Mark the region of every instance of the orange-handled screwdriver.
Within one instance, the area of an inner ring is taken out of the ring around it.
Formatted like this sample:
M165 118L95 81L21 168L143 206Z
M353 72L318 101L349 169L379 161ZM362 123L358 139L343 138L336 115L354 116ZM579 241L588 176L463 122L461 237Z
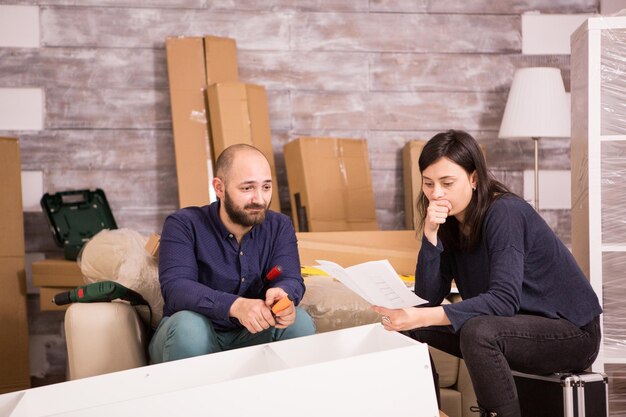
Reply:
M272 312L275 314L279 313L279 312L284 310L290 306L292 302L291 298L288 296L282 298L271 307Z

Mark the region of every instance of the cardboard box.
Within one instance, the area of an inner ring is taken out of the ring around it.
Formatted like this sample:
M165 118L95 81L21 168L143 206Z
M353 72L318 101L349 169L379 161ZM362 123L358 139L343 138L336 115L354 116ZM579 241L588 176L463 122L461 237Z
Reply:
M405 225L407 229L415 230L420 221L416 212L416 203L417 199L420 194L422 186L422 179L418 164L419 157L426 142L421 140L411 140L405 144L402 152L403 168L404 199L405 213Z
M203 39L205 56L206 82L206 86L220 82L235 82L239 80L237 56L236 43L235 39L222 37L206 36Z
M0 138L0 212L2 216L0 220L0 256L24 256L25 252L24 237L24 227L21 192L21 168L19 142L17 138Z
M316 265L316 260L328 260L340 264L343 268L369 261L388 259L398 274L414 276L417 262L417 257L421 244L421 240L415 238L415 231L411 230L404 231L362 231L340 232L318 232L296 233L301 265L306 266Z
M74 287L86 284L84 280L77 262L63 259L46 259L32 262L32 277L33 285L40 287Z
M52 303L52 298L58 293L71 290L78 286L86 285L77 262L63 259L44 259L32 263L32 279L33 285L40 287L40 311L65 311L69 305L59 306Z
M378 230L367 146L367 141L360 139L349 139L301 137L285 145L284 151L294 225L297 231L304 232L344 231L351 230Z
M27 312L27 302L25 278L25 265L24 256L19 257L0 257L0 282L2 286L0 293L0 393L3 393L30 388L29 354L29 342Z
M207 90L207 97L210 116L211 136L211 142L215 158L226 148L234 144L243 143L255 146L265 155L269 162L274 182L270 209L280 212L280 201L276 179L276 174L269 118L269 113L266 92L262 86L233 82L221 82L209 86Z
M180 37L166 39L166 49L175 151L180 207L195 206L203 206L210 202L210 180L213 174L205 96L207 83L226 81L236 81L238 78L235 41L227 38L205 37Z
M209 145L204 93L206 73L204 63L204 50L202 38L168 38L166 42L166 49L174 141L180 207L207 205L209 201L209 177L207 163L210 153L207 149Z
M155 233L153 233L149 238L147 242L146 241L145 249L148 254L153 257L158 258L159 251L160 245L160 235Z
M21 186L21 167L19 141L15 138L0 138L0 211L2 215L0 219L0 378L0 393L24 389L30 387L28 324L27 315L27 301L25 275L25 258Z
M252 145L252 132L246 88L246 84L237 82L235 83L220 83L207 86L207 96L210 119L211 137L211 142L215 157L219 156L224 149L233 144L242 143Z
M176 415L193 416L206 415L207 404L211 404L211 414L229 416L251 415L281 417L296 415L306 417L328 414L360 417L396 415L401 416L438 417L438 412L427 346L396 332L385 331L379 323L196 357L37 388L25 392L0 396L0 410L7 410L7 414L30 417L76 415L123 416L149 415L155 417ZM268 401L277 400L276 390L280 390L280 404L276 407L259 407L259 401L241 401L241 393L259 391L261 397L266 396Z

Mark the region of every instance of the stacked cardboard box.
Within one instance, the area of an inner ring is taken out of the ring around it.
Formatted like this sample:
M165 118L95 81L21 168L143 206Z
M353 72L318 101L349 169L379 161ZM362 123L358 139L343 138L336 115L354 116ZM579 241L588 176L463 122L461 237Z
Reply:
M354 231L332 232L305 232L297 233L299 255L301 264L307 266L315 265L317 260L329 260L337 263L344 267L352 266L363 262L387 259L398 273L404 275L414 275L416 267L418 253L421 246L421 239L416 239L414 230L402 230L400 231Z
M292 217L297 231L304 232L346 231L353 230L378 230L366 140L359 139L349 139L302 137L285 145L284 150L292 210Z
M213 176L213 166L217 157L228 146L239 143L247 143L255 146L262 151L269 161L274 181L271 209L281 211L277 186L266 93L263 87L239 82L237 62L236 43L234 39L207 36L203 38L195 37L180 37L167 39L166 44L178 181L180 206L201 206L210 203L210 180Z
M269 119L269 113L265 88L261 86L236 82L224 82L210 85L207 92L211 131L211 141L215 155L219 155L224 149L233 144L240 143L245 143L255 146L265 155L269 162L274 182L272 197L271 210L280 211L280 205L278 189L276 182L276 174Z
M0 281L0 393L10 392L30 387L29 352L26 288L25 277L25 255L21 187L21 171L19 141L14 138L0 138L0 214Z
M52 303L52 298L57 294L85 284L84 280L77 262L63 259L46 259L32 263L32 275L33 285L40 287L40 309L43 311L51 311L66 310L69 305L58 306Z
M206 205L209 201L209 181L210 155L205 107L204 86L206 85L204 59L204 43L202 38L173 38L167 40L166 47L172 116L179 198L179 203L181 207Z

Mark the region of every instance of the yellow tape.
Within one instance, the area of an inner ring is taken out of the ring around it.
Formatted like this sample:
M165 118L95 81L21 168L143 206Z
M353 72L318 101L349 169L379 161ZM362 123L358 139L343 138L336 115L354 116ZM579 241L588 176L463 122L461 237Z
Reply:
M315 275L322 276L329 276L326 272L311 266L301 266L301 272L302 276L311 276Z
M330 276L326 272L319 269L313 266L301 266L301 273L303 277L310 276ZM410 285L414 285L415 281L415 277L413 275L409 275L397 274L405 283Z

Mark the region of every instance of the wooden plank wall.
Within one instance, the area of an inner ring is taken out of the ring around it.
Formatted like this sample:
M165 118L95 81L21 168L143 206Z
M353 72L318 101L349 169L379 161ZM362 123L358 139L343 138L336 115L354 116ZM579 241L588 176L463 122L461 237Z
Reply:
M492 169L516 191L522 192L522 169L533 169L532 141L504 141L496 138L509 86L516 67L545 65L561 67L569 85L569 56L521 56L521 14L533 9L545 13L592 13L598 10L598 0L485 0L475 1L351 0L275 0L267 1L149 0L138 2L122 0L62 0L22 0L14 4L39 5L41 48L0 48L0 87L42 87L45 95L45 130L38 132L0 132L21 137L23 169L44 171L44 191L101 187L106 192L120 227L130 227L146 234L160 229L165 216L178 207L164 45L167 36L209 34L236 38L238 45L241 80L267 86L283 211L290 213L282 147L297 135L326 135L368 138L379 222L382 229L403 228L403 205L400 150L406 141L417 138L425 139L448 127L468 130L486 145ZM57 251L40 213L26 213L27 250L31 253ZM540 163L543 169L569 169L568 140L543 140ZM569 212L544 213L565 241L569 236Z
M522 56L521 51L521 14L532 10L555 14L598 13L599 0L237 0L8 0L10 4L39 6L41 48L0 48L0 87L43 87L45 98L44 131L0 131L1 136L20 136L23 169L44 171L44 192L100 187L105 190L119 226L133 228L145 234L160 230L165 216L177 208L177 196L164 42L167 36L198 36L209 34L237 39L241 80L264 85L268 89L271 123L283 212L290 213L283 153L283 145L299 135L328 135L340 137L362 137L368 140L378 218L381 229L401 229L404 225L401 148L410 139L427 139L439 131L454 128L467 129L485 144L492 170L516 192L522 193L522 170L533 168L532 140L498 140L497 133L515 68L534 66L559 66L569 90L569 56ZM27 252L58 252L42 213L25 213ZM569 140L541 140L541 169L569 169ZM567 244L570 240L569 209L541 212ZM53 371L63 359L62 350L48 355ZM36 329L39 334L58 333L58 322ZM42 323L42 314L31 310L33 323Z

